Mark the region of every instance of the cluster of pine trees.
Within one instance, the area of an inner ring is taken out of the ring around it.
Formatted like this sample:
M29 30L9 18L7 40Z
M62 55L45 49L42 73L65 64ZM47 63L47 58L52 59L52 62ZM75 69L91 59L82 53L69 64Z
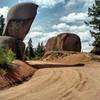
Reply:
M26 47L25 54L27 60L36 59L37 59L41 58L44 54L44 48L43 43L38 43L37 48L33 48L31 37L28 42L28 46Z

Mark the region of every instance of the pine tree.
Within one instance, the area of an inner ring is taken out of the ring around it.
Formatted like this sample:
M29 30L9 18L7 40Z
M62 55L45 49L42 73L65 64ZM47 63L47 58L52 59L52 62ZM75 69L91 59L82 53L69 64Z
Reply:
M5 20L2 14L0 17L0 36L2 36L3 29L4 27L4 22Z
M33 47L32 42L31 37L28 42L28 45L26 49L26 55L29 59L33 59L31 58L35 57L35 53L33 49Z
M100 52L99 49L100 51L100 1L99 0L95 0L95 2L91 8L88 8L88 16L90 17L90 21L86 22L86 24L92 28L90 31L90 32L92 36L93 38L94 36L95 40L93 44L94 47L98 49L98 52Z
M44 50L43 41L42 43L38 43L38 45L36 49L36 52L37 56L42 57L44 54Z

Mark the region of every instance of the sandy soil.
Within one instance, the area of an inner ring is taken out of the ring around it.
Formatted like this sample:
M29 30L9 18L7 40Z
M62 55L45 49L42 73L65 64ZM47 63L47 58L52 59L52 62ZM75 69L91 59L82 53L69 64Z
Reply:
M71 66L73 67L68 67L50 68L42 68L37 70L31 79L23 84L1 91L0 92L0 100L100 100L100 62L92 61L92 60L87 62L87 59L86 62L84 60L84 66L77 67ZM41 63L41 61L35 62L31 61L30 63L34 65L35 64L48 64L48 62ZM75 62L76 59L72 57L73 59L72 65L74 61ZM80 57L81 60L81 56L77 56ZM82 57L82 59L81 62L83 59ZM75 55L74 56L75 58ZM78 60L79 62L79 59ZM50 62L49 63L50 65ZM67 63L68 65L68 62ZM71 62L70 63L71 65Z

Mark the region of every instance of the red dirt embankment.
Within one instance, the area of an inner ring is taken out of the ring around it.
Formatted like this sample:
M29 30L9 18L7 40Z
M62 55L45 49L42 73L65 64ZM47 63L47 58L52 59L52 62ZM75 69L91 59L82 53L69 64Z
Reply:
M0 89L7 88L5 87L10 87L21 83L26 80L27 80L33 75L36 70L34 69L29 65L19 60L16 60L12 62L14 63L10 65L8 69L5 73L6 74L1 74L0 77Z

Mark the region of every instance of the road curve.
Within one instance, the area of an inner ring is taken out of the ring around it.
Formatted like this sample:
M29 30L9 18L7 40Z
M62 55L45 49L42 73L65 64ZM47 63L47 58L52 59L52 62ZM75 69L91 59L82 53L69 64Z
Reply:
M55 68L48 68L38 69L30 80L18 86L13 87L5 90L0 91L0 100L100 100L100 64L99 62L89 62L91 63L87 64L83 67L73 67Z

